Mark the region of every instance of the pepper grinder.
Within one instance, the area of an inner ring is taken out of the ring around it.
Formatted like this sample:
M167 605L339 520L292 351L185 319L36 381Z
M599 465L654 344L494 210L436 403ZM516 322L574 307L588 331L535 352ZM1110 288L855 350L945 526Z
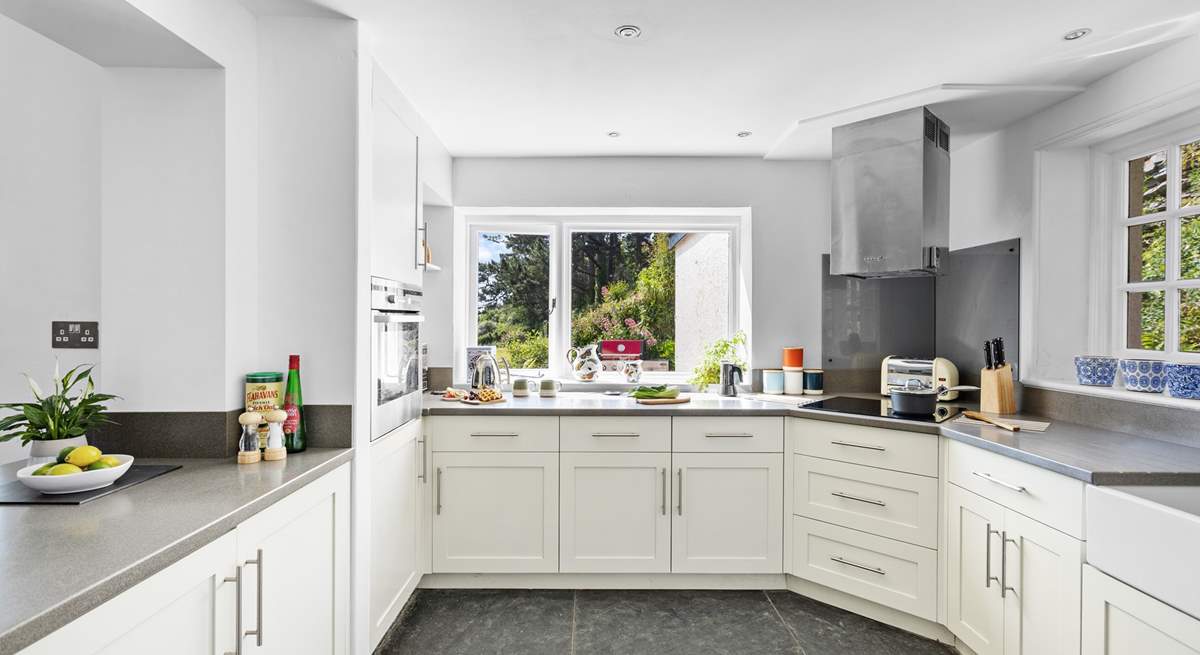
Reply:
M261 457L258 445L258 427L263 421L263 416L258 412L245 412L240 415L238 420L242 427L242 434L239 441L238 464L250 464L259 462Z
M287 452L283 439L283 423L287 418L287 411L280 409L275 409L264 414L264 419L268 424L267 444L263 454L263 459L271 461L286 459Z

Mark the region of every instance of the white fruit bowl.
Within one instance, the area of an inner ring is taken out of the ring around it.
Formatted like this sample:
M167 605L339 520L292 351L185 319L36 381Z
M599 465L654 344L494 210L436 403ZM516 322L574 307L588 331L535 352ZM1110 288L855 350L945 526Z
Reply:
M31 474L43 465L33 465L22 468L17 473L17 479L26 486L46 494L68 494L99 489L111 485L128 471L135 459L130 455L111 455L121 462L115 467L66 475L53 476L49 475L37 476Z

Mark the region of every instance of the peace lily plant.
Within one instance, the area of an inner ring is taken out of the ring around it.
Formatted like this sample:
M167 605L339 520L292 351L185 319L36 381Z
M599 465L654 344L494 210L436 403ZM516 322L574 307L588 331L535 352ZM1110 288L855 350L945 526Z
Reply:
M0 443L20 438L22 445L32 443L29 463L54 457L62 447L85 445L87 432L106 424L114 424L106 415L107 408L103 403L119 396L95 392L95 386L91 376L93 365L79 365L60 377L56 362L53 393L47 395L33 378L24 374L34 398L33 402L0 404L0 409L16 412L0 418ZM72 392L82 384L82 388L74 396Z

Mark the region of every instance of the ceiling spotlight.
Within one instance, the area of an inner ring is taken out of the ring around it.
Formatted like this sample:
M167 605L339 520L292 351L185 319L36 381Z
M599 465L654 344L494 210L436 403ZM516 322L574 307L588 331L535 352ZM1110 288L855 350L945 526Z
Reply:
M1072 41L1080 39L1088 35L1092 32L1091 28L1080 28L1067 32L1062 38L1068 41Z
M641 37L642 29L635 25L621 25L614 30L614 34L618 37L624 39L635 39Z
M752 135L752 131L740 131L738 132L737 132L736 136L740 138L746 138Z
M607 136L611 138L617 138L621 136L620 132L616 131L611 131L607 133Z

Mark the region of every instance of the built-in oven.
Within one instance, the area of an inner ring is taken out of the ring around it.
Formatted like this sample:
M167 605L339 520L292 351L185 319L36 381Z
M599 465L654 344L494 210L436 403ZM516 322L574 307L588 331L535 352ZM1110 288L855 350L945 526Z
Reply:
M385 435L394 429L420 417L422 406L422 373L420 327L422 320L421 310L423 294L419 287L383 278L371 277L372 336L371 365L373 383L372 440Z

